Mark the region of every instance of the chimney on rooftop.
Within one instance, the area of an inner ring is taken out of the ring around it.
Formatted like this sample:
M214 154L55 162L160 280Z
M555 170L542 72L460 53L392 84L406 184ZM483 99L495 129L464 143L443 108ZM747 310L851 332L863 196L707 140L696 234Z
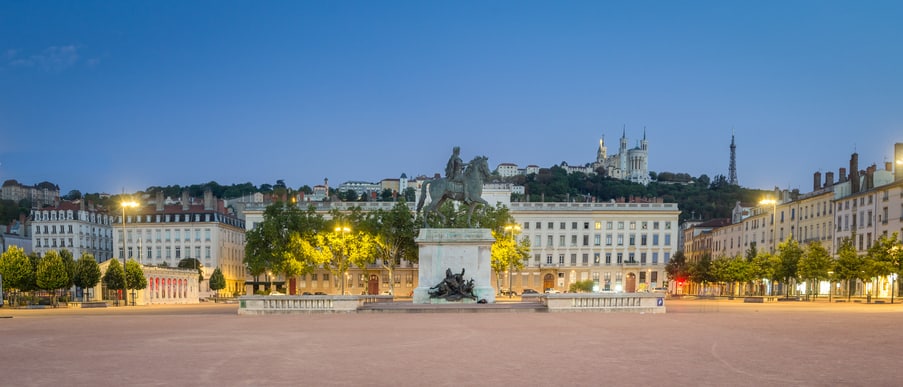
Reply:
M188 211L190 207L189 197L189 193L187 189L183 189L181 196L181 201L182 211Z
M834 173L832 172L826 172L825 177L825 187L832 187L834 184Z
M157 213L158 212L163 212L164 210L164 195L162 190L158 190L156 193L156 202L155 204Z
M813 175L813 191L818 191L821 187L821 172L816 171Z
M850 161L850 171L851 189L851 193L860 193L860 172L858 168L858 153L852 153Z

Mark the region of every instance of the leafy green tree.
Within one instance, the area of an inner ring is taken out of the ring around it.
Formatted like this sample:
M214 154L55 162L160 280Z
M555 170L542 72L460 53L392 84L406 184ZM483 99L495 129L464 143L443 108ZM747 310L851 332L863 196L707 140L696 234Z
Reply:
M107 269L102 278L103 283L104 283L109 291L120 291L124 289L126 284L125 281L125 272L122 266L117 259L110 259ZM117 304L119 299L117 296Z
M202 282L204 278L203 275L203 266L198 259L194 258L185 258L178 261L177 267L182 268L189 268L197 270L198 274L198 283Z
M704 289L707 284L714 281L713 271L712 270L712 261L711 256L705 252L699 260L689 265L689 279L694 282L702 285Z
M218 266L214 271L211 276L209 285L211 290L215 291L218 295L220 290L224 289L226 286L226 280L221 270Z
M69 280L66 267L58 252L51 250L44 255L39 262L36 273L36 279L38 287L45 290L51 291L51 304L56 306L57 290L66 286L69 282Z
M592 292L595 285L594 281L590 279L587 280L579 281L572 283L569 287L569 292L576 293L587 293Z
M417 263L419 258L417 245L415 241L416 232L414 215L407 206L405 200L400 200L388 211L380 209L370 213L360 225L364 230L373 236L375 258L379 259L381 265L389 274L390 293L394 295L394 277L396 268L404 261Z
M867 272L876 278L881 277L887 278L892 274L897 273L899 264L894 250L899 249L899 243L897 239L897 232L890 238L883 234L869 249L867 254L870 267Z
M690 266L687 261L686 257L682 251L677 251L671 258L665 266L665 270L670 280L678 282L686 281L689 277L689 272Z
M66 271L69 281L64 288L68 289L73 288L74 284L76 265L72 252L66 249L61 249L59 252L61 258L66 269Z
M793 284L797 276L797 272L799 261L803 254L803 251L798 242L790 236L783 242L779 243L777 254L780 260L780 264L776 273L785 286L785 295L789 296Z
M373 237L365 232L359 231L352 233L349 227L347 231L340 229L339 231L319 233L315 235L312 242L300 238L296 238L298 249L303 256L311 259L316 264L330 271L333 276L341 279L341 294L345 294L346 276L347 270L352 266L363 268L375 258Z
M828 280L828 272L832 271L834 262L827 250L818 242L812 242L807 245L804 253L800 260L798 269L800 277L806 280L811 294L813 288L816 296L818 295L818 285L819 281Z
M0 254L0 274L3 277L4 285L7 289L14 289L20 291L27 291L35 281L35 271L28 257L24 252L24 250L16 246L10 246L8 250ZM18 300L12 299L11 303L16 306ZM14 295L18 292L13 292Z
M318 232L325 230L325 222L322 216L316 213L314 206L309 206L304 212L293 203L276 202L268 206L264 212L264 220L246 233L246 242L244 263L249 273L258 281L260 275L269 272L283 274L287 277L302 274L313 270L316 265L300 252L300 244L303 239L309 243Z
M496 288L499 293L502 289L501 284L501 278L503 273L508 270L519 269L523 267L523 259L518 247L518 243L513 235L508 235L492 231L492 234L495 239L491 247L491 266L496 274L497 284Z
M841 246L838 250L838 257L835 266L835 277L847 283L848 301L854 291L855 280L862 278L864 262L858 255L854 246L851 238L845 238L842 242Z
M87 301L88 294L88 290L96 286L99 282L101 278L101 271L93 255L84 252L76 263L76 268L73 280L74 284L84 290L83 297L83 301Z
M127 290L139 290L147 288L148 284L147 279L144 274L141 265L133 259L129 259L126 264L125 269L125 281ZM133 291L132 295L133 299L132 302L135 303L135 294Z
M757 283L761 279L763 280L776 281L780 278L778 272L781 262L779 257L766 252L759 252L753 259L751 263L751 269L752 277ZM766 290L763 288L759 293L764 295Z

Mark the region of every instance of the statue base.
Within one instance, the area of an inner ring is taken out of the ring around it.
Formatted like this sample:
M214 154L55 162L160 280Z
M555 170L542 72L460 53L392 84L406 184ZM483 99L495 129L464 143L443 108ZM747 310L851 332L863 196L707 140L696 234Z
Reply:
M495 302L495 290L491 285L491 246L494 241L490 229L421 229L416 241L419 247L419 260L418 287L413 291L413 304L432 304L475 303L482 299L491 304ZM474 279L473 293L477 299L465 298L455 301L448 301L443 298L434 298L429 295L430 288L442 282L446 277L447 269L456 274L464 269L464 280Z

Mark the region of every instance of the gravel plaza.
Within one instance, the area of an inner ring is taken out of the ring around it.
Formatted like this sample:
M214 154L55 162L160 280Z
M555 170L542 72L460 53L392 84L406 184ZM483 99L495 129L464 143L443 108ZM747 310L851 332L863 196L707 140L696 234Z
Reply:
M767 386L900 386L903 339L899 326L903 318L903 305L812 302L786 302L754 304L723 300L668 300L666 314L598 313L377 313L258 316L238 316L236 304L213 304L85 309L48 309L22 310L0 309L1 365L0 386L122 386L187 385L210 386L360 386L551 386L555 385L618 386L636 385Z

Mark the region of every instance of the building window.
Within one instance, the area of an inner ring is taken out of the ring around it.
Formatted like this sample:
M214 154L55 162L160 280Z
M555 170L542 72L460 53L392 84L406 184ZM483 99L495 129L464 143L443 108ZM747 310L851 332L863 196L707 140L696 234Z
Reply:
M588 255L587 253L583 253L582 256L582 264L584 265L588 265ZM598 255L597 256L597 260L598 260ZM595 253L597 254L599 253ZM597 263L599 262L595 262Z
M636 244L636 235L634 234L630 234L629 237L629 245L631 246L635 246Z
M618 234L617 239L617 245L619 246L623 246L624 242L624 238L623 234Z
M652 255L652 265L657 265L658 263L658 254L657 252L653 252Z
M641 237L641 246L646 246L647 244L647 236L646 234L642 234Z
M209 246L205 246L205 258L209 259L211 256L211 248Z
M594 246L600 246L601 244L601 235L597 234L595 234L594 237Z
M594 229L596 230L600 230L601 228L601 222L598 222L598 221L594 223Z
M546 258L546 263L547 265L551 265L552 263L552 255L550 254L548 254Z
M671 235L669 234L665 234L665 238L664 243L665 246L670 246L671 244Z
M596 265L598 265L600 262L600 253L594 253L594 259L593 263Z
M539 230L540 228L541 230L541 222L535 222L535 229Z
M589 236L587 235L583 235L583 246L588 246L589 244Z
M617 264L622 264L623 262L623 253L617 253Z
M560 254L559 256L559 260L558 261L559 265L564 265L565 261L565 256L564 254Z
M175 258L177 259L181 259L181 247L177 246L176 248L175 246Z
M560 226L559 229L561 230L565 230L566 228L566 222L560 222Z
M658 246L659 244L659 235L657 234L653 234L653 246Z

